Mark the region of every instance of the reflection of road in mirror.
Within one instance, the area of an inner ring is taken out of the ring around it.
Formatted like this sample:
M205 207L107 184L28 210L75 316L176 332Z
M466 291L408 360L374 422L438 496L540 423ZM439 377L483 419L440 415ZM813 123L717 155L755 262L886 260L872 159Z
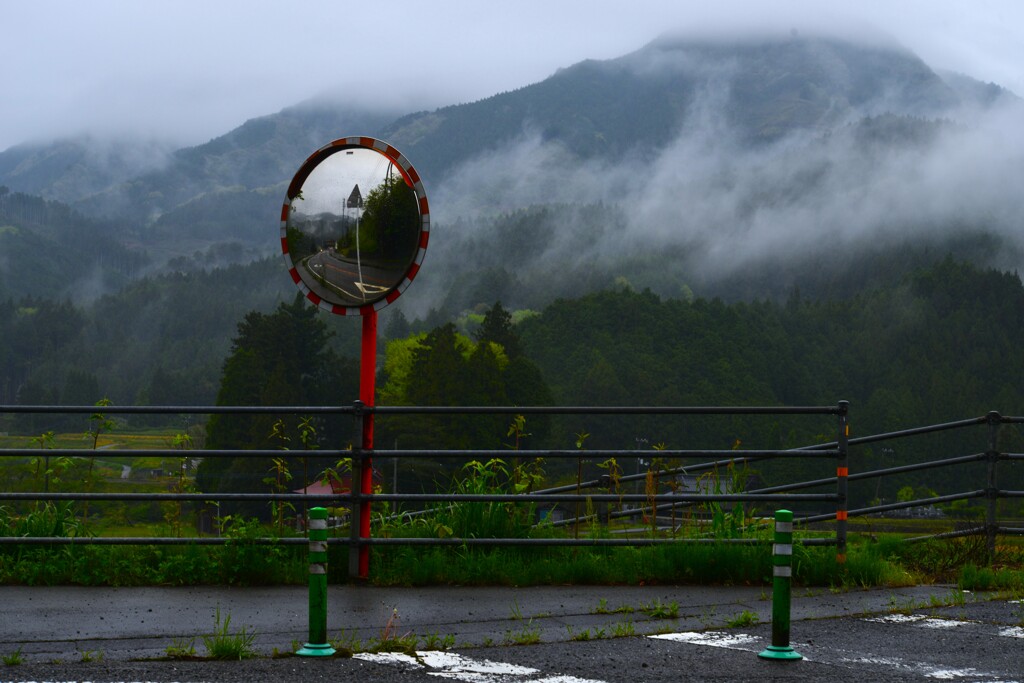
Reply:
M425 197L418 196L412 178L417 177L414 170L401 165L401 161L374 150L362 148L318 158L315 154L295 178L303 178L299 187L290 187L284 229L284 250L297 278L320 302L348 307L361 307L375 304L386 298L408 278L414 276L413 264L425 243Z
M332 248L326 248L306 258L299 264L300 275L309 274L303 280L315 294L326 300L336 300L341 296L343 303L358 306L378 300L400 282L405 269L384 268L369 265L365 262L359 263L358 259L343 256Z

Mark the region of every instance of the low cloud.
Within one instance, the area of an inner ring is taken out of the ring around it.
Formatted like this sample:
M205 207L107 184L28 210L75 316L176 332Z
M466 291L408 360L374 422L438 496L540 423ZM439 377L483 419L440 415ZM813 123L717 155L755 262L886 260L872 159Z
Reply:
M803 129L768 144L752 145L723 123L723 91L711 88L700 96L673 142L655 154L614 160L578 160L558 142L546 141L538 131L526 129L518 140L489 155L464 163L432 195L436 233L426 266L445 272L445 282L437 279L416 298L436 305L454 274L479 266L505 267L524 281L619 262L685 254L685 264L675 263L692 282L713 283L766 263L797 263L819 253L835 261L862 247L876 249L916 240L933 242L970 231L995 232L1015 244L1020 243L1024 200L1024 134L1019 125L1024 107L1013 99L986 111L960 111L940 120L880 115L865 119L856 111L829 129ZM595 205L604 207L603 218L591 225L574 224L594 216L570 211L539 212L535 220L548 222L523 239L541 239L525 262L511 261L482 247L503 248L494 232L502 216L527 206ZM1023 264L1008 261L991 265L1013 269ZM467 254L476 254L483 262L467 263Z

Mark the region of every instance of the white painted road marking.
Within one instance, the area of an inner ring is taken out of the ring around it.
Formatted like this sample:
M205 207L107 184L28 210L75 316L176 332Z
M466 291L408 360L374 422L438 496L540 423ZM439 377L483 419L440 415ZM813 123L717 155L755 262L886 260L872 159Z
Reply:
M899 656L884 656L867 653L859 655L847 655L842 648L830 648L802 643L794 643L795 648L804 655L804 661L815 661L821 663L858 664L879 666L898 672L912 673L940 680L969 679L973 681L989 681L993 683L1021 683L1016 679L1006 680L998 674L978 670L972 667L962 668L951 668L947 664L909 661ZM757 636L742 633L715 631L685 632L647 636L654 639L744 651L755 653L762 650L766 640ZM871 622L901 624L912 624L916 627L935 628L953 628L961 626L980 626L979 622L941 619L918 615L893 614L884 617L863 619ZM1013 627L1000 630L998 635L1024 638L1024 628ZM807 657L809 648L812 656Z
M959 620L936 618L928 618L920 622L920 626L927 628L944 629L959 627L975 623L968 620Z
M920 627L939 629L947 629L968 626L978 626L980 622L969 620L959 620L938 618L917 614L913 615L899 614L892 614L883 617L867 618L863 621L882 623L892 623L896 624L913 623ZM997 632L998 636L1024 639L1024 627L1004 627ZM1013 602L1023 602L1021 601L1009 601Z
M879 617L867 618L863 621L881 623L908 623L922 621L928 617L925 615L910 615L897 613Z
M427 669L430 675L472 683L605 683L600 681L556 674L556 675L536 677L541 670L528 667L486 660L476 660L454 653L439 651L417 651L415 657L402 653L354 653L353 658L374 663L396 665L416 669Z
M683 642L692 644L748 651L759 651L764 648L760 645L762 639L756 636L739 633L731 633L715 631L705 632L688 632L653 635L648 637L655 639Z

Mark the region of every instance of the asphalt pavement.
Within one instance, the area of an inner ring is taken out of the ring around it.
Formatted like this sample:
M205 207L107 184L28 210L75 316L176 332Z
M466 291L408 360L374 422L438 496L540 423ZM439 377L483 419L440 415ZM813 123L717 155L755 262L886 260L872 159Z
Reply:
M165 588L0 587L0 656L20 652L21 664L0 667L0 681L138 681L371 680L436 681L438 677L475 682L565 683L702 680L915 680L1024 681L1024 602L989 595L963 594L948 585L842 591L797 588L793 591L791 645L805 659L793 662L768 661L757 656L771 641L771 593L763 587L640 586L470 587L390 588L351 585L328 588L328 637L358 651L389 635L415 639L417 654L369 654L321 659L286 656L308 638L308 593L304 587L239 588L197 587ZM261 656L240 662L166 661L168 648L192 648L204 656L203 635L213 632L217 611L233 633L245 627Z

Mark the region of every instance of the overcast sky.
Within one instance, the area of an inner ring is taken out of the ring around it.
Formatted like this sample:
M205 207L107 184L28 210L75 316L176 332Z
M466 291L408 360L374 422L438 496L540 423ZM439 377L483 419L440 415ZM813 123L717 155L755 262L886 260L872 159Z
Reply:
M93 132L154 135L184 144L200 144L252 118L275 112L326 91L352 93L352 99L410 109L470 101L539 81L560 68L588 58L605 59L633 51L667 30L729 31L770 24L800 28L872 26L891 35L934 67L957 70L984 81L994 81L1024 96L1024 3L1019 0L860 0L856 3L821 0L701 1L681 0L520 0L500 3L475 0L391 0L387 2L227 0L31 0L0 0L4 28L0 51L0 151L18 143Z

